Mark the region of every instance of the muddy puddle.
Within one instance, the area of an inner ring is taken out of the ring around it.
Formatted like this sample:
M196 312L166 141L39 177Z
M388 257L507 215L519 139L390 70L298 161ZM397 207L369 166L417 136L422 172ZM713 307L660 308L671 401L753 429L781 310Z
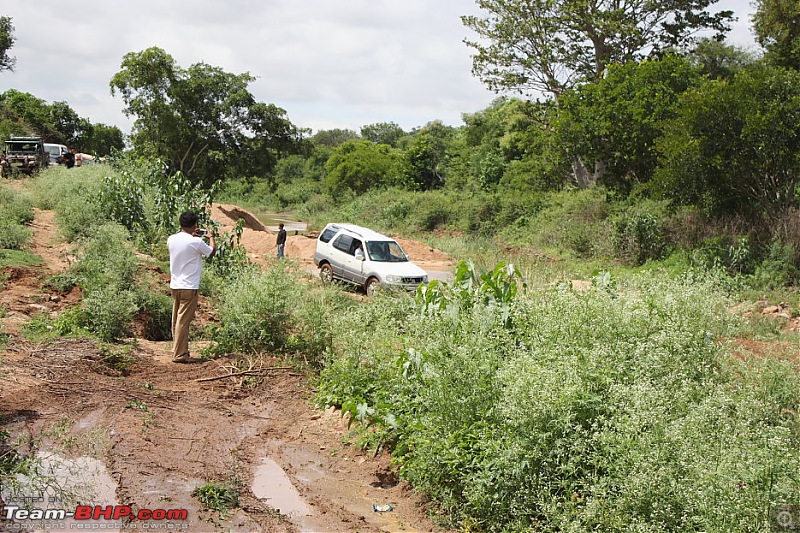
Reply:
M256 497L288 518L300 531L308 533L339 530L326 528L320 517L329 511L318 504L323 501L328 505L332 503L360 518L364 524L389 532L409 531L408 523L395 507L388 492L378 483L359 482L348 478L344 473L328 467L325 456L305 447L279 441L272 441L263 453L264 457L254 471L251 488ZM373 505L381 506L392 505L392 512L375 512Z
M70 459L53 452L38 452L29 467L32 472L28 475L18 474L15 483L7 484L2 488L2 496L6 503L6 510L12 506L22 509L43 511L38 515L32 513L31 518L15 520L23 529L38 531L49 531L55 529L70 529L76 527L77 521L71 518L67 518L59 512L75 512L76 505L91 502L91 505L105 507L117 505L116 493L117 485L102 462L91 457L86 456ZM104 528L115 526L119 521L101 519L92 521L93 527Z

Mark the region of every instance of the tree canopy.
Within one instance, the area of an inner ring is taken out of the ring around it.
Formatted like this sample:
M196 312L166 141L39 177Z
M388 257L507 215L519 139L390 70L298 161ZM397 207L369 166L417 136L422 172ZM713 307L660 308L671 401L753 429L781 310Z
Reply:
M92 124L88 119L81 117L65 102L55 102L50 104L31 94L12 89L0 94L0 138L6 138L12 135L39 135L47 142L69 145L83 152L101 155L108 155L114 150L122 150L125 146L122 132L118 127L101 124Z
M9 71L13 70L16 62L15 58L9 55L8 51L12 48L15 41L14 33L14 27L11 18L6 16L0 16L0 72L8 70Z
M762 65L758 65L739 72L731 80L711 80L684 95L678 116L659 143L662 155L655 182L661 194L680 203L700 205L715 213L779 213L796 203L796 192L800 179L800 72Z
M580 81L596 80L611 62L623 63L662 53L665 49L685 47L692 42L697 31L705 29L716 31L720 40L729 28L728 24L733 12L723 10L713 15L705 10L717 0L678 0L657 2L647 0L476 0L485 15L461 17L464 25L476 32L481 40L464 40L475 52L473 59L473 73L494 91L514 90L523 93L542 93L557 96Z
M754 30L758 42L766 49L771 60L778 65L796 69L800 69L800 3L796 0L759 0L755 1L756 11L753 18Z
M180 171L194 181L209 184L226 177L243 176L265 176L272 172L281 154L298 152L302 146L302 132L289 121L284 110L273 105L257 102L247 87L255 79L249 74L232 74L202 62L184 69L165 51L155 46L140 52L131 52L124 56L120 72L114 75L110 83L112 94L120 94L126 106L125 115L135 117L131 138L134 149L142 155L163 160L172 172Z

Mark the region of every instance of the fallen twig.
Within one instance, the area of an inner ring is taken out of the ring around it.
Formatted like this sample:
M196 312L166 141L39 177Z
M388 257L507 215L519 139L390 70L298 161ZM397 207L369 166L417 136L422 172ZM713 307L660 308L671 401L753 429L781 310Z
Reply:
M257 370L251 369L239 372L224 375L206 378L200 378L194 380L197 382L209 382L229 378L243 376L259 376L268 371L277 370L290 370L294 368L290 366L283 366L281 367L269 367Z

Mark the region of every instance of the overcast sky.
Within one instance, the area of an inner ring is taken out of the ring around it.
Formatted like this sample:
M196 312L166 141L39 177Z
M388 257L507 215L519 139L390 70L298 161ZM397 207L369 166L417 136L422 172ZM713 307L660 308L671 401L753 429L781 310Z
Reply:
M471 75L470 49L461 41L471 34L460 22L460 15L479 13L473 0L195 0L188 2L169 0L74 0L70 1L40 0L33 2L6 2L0 13L13 19L16 41L10 53L17 58L15 73L0 73L0 93L11 87L48 101L66 101L82 118L118 126L128 134L131 122L123 115L121 98L110 96L109 81L118 70L124 53L160 46L183 67L202 61L232 73L248 72L258 78L249 88L257 100L281 106L295 125L313 129L349 128L357 131L364 125L379 122L396 122L407 131L437 119L451 125L462 125L461 114L483 110L496 96ZM753 10L749 0L720 0L714 9L732 9L738 19L728 41L755 50L750 19Z

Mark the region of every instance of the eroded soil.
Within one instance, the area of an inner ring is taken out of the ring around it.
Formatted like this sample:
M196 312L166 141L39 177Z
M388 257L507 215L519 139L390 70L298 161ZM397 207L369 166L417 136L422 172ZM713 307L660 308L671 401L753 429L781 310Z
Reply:
M14 439L22 437L67 457L94 457L102 461L116 486L109 501L139 509L187 509L189 520L157 525L191 532L220 531L434 531L422 501L395 477L386 454L373 455L350 444L346 424L337 412L318 410L311 405L311 381L283 362L265 357L253 362L251 375L227 376L238 371L233 360L223 359L187 365L171 363L169 355L170 344L131 339L129 347L103 347L79 338L36 343L21 336L21 325L38 313L54 314L81 300L79 291L61 295L42 286L48 277L65 269L69 263L68 248L58 242L52 212L36 211L32 250L43 257L43 267L7 269L0 297L2 327L10 337L0 355L0 422ZM255 496L253 478L268 461L280 466L308 509L307 517L291 509L279 514L280 494ZM202 509L192 490L211 480L233 483L240 488L240 507L228 515ZM274 247L274 235L262 229L248 229L242 239L251 256L267 265L266 257ZM314 239L291 235L287 252L302 261ZM375 513L371 504L392 504L392 512ZM449 258L429 252L431 261L447 266ZM135 521L115 524L123 529L141 529ZM0 527L17 530L19 525L0 521ZM26 439L20 445L23 452L31 449Z

